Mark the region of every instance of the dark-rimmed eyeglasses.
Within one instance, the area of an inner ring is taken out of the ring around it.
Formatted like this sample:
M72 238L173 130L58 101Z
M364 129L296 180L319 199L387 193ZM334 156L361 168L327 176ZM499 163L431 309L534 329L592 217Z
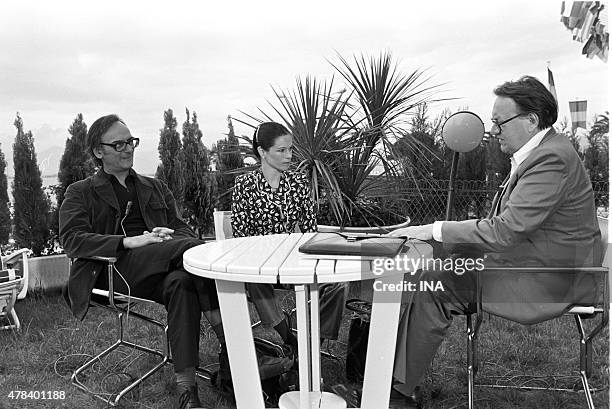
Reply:
M121 152L125 151L128 145L132 147L133 148L135 148L139 146L139 138L130 138L124 141L115 141L111 143L104 143L100 142L100 145L110 146L114 148L116 152Z
M493 124L489 133L490 135L494 137L500 135L502 131L501 126L521 116L526 115L522 113L520 113L514 116L501 122L497 122L496 120L492 120Z

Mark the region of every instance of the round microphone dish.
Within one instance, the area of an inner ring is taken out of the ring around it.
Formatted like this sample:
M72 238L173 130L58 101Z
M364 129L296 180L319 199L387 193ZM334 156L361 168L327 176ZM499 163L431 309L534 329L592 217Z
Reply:
M474 113L469 111L459 111L448 118L442 126L442 137L446 145L452 150L456 152L468 152L477 148L480 144L485 134L485 129L484 124L480 117Z

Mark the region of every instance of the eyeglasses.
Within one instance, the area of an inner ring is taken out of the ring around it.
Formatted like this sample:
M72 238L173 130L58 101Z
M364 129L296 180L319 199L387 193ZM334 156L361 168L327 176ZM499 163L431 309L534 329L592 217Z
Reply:
M493 124L489 133L491 136L495 137L501 134L502 131L501 126L507 123L520 116L525 115L525 114L520 113L512 117L501 122L496 122L498 121L492 120Z
M114 148L117 152L121 152L125 151L128 145L132 147L133 148L135 148L139 146L139 138L130 138L124 141L117 141L110 143L104 143L100 142L100 145L110 146Z

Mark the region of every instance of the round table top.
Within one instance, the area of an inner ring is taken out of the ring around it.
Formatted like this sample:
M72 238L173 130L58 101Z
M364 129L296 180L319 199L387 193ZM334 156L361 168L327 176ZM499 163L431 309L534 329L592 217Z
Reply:
M192 274L208 278L232 281L264 283L310 284L316 283L358 281L378 277L373 271L381 269L373 268L373 260L360 259L356 258L346 259L341 256L311 256L307 257L298 251L299 247L317 233L293 233L262 236L243 237L205 243L187 250L183 256L183 264L185 269ZM414 259L430 258L433 250L429 244L418 241L408 241L401 255ZM392 271L385 269L385 273L405 274L412 271L412 263L399 263L398 268Z

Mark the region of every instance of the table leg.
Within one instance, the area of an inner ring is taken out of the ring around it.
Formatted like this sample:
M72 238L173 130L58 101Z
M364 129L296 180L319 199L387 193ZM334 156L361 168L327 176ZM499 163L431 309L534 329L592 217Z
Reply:
M305 285L295 285L296 305L298 344L299 374L300 402L308 402L308 394L311 389L311 369L309 364L310 360L310 328L309 319L308 296Z
M389 407L389 397L391 388L393 367L397 335L397 330L399 322L402 291L374 291L372 309L365 368L361 409L377 409ZM378 279L384 284L399 283L403 282L403 275L383 275Z
M244 283L221 280L216 280L216 284L219 298L220 309L228 352L237 409L265 409L252 333Z
M306 286L308 287L310 295L310 326L311 364L311 381L312 391L319 392L321 383L320 352L320 325L319 302L319 298L318 285L316 284Z

